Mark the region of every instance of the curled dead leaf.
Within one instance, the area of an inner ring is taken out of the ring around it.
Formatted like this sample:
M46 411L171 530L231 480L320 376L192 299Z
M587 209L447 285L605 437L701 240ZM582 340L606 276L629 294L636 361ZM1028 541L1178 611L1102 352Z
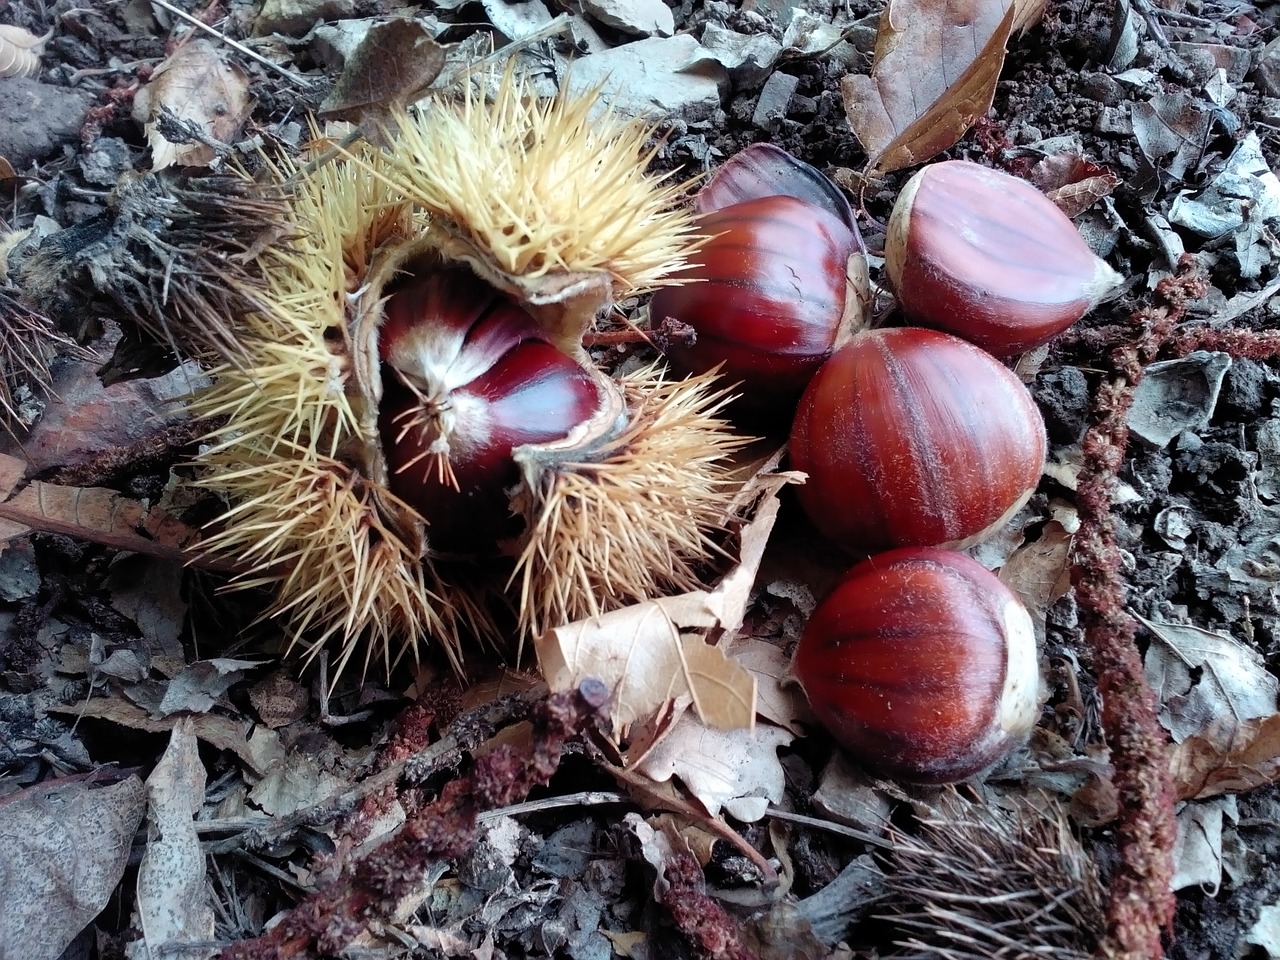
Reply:
M753 726L756 710L756 680L752 673L703 638L709 633L731 634L739 628L764 548L777 515L778 501L771 492L741 534L741 560L714 590L652 600L546 631L534 643L541 670L553 693L573 689L585 678L598 677L615 693L610 713L615 733L656 710L666 702L688 695L698 715L706 725L728 729ZM790 478L779 476L779 485Z
M1190 737L1171 749L1170 768L1179 799L1200 799L1228 793L1242 793L1280 780L1280 713L1236 724L1234 720L1213 726L1202 735Z
M1112 193L1119 184L1119 178L1109 169L1093 162L1072 151L1065 151L1045 157L1030 170L1029 179L1040 189L1069 217L1074 219L1094 204Z
M1070 590L1069 558L1073 537L1058 521L1054 520L1046 524L1040 538L1016 549L1000 570L999 577L1022 600L1032 617L1038 640L1044 642L1045 623L1048 609Z
M11 25L0 24L0 78L9 77L31 77L39 73L40 61L45 42L52 36L52 31L40 37L23 28Z
M922 162L953 145L990 108L1011 32L1033 24L1044 10L1043 0L1003 0L999 3L982 0L890 0L881 17L871 74L845 76L840 87L850 125L869 156L871 172L883 174Z

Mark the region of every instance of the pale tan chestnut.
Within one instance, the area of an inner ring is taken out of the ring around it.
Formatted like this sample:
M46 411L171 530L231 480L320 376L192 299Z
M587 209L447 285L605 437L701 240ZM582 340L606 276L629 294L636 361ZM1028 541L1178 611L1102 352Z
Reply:
M916 324L952 332L998 356L1013 355L1043 344L1081 318L1117 287L1122 277L1091 251L1069 218L1032 184L1015 177L968 161L950 161L929 165L912 177L898 197L890 219L886 247L886 270L903 311Z

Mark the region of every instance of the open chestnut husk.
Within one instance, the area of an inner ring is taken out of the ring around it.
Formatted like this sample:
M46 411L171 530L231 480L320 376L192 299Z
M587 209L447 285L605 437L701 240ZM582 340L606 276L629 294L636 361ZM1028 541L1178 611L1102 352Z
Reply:
M821 723L854 758L876 774L913 782L934 784L964 780L988 768L1023 742L1038 719L1041 685L1033 624L1024 606L998 578L964 554L932 548L905 548L874 556L851 569L812 614L797 650L792 668Z
M283 159L269 169L283 198L271 236L246 267L250 312L227 318L239 351L209 357L213 383L189 407L211 425L198 459L200 483L229 504L201 548L241 569L232 586L271 588L276 597L267 614L312 655L335 640L335 672L352 659L391 665L400 657L416 658L428 639L461 671L464 640L508 648L544 629L663 594L698 589L720 555L737 488L723 459L743 442L718 415L725 393L707 377L671 382L654 366L615 381L594 366L581 341L597 314L621 297L644 292L682 266L695 234L679 188L647 170L652 128L601 110L595 96L540 100L513 71L499 77L471 77L457 93L436 93L388 132L389 149L357 144L334 161L306 168Z

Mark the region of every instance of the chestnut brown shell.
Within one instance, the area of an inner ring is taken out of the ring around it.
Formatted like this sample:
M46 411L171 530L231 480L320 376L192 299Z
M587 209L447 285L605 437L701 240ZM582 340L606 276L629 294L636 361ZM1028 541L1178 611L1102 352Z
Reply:
M978 541L1019 508L1038 484L1047 452L1043 417L1028 391L1010 370L975 346L948 334L917 328L894 328L863 332L839 349L814 377L801 399L792 429L790 450L793 466L809 475L796 494L818 530L852 549L867 553L902 546L955 546Z
M914 782L939 783L965 779L992 765L1025 738L1038 717L1040 681L1033 626L1025 609L1009 589L990 572L965 555L932 548L908 548L877 555L854 567L815 611L800 642L793 667L819 720L855 758L877 774Z
M1069 218L1028 181L966 161L948 161L927 166L910 180L893 207L886 245L886 269L902 309L911 322L956 334L1000 357L1019 353L1044 343L1082 317L1118 284L1120 277L1091 251Z
M499 539L519 533L520 525L512 515L505 490L520 478L512 454L515 447L562 440L603 404L598 382L583 366L554 347L549 337L525 310L464 268L443 268L399 283L387 299L378 345L383 367L379 424L393 492L417 511L428 524L427 536L434 551L466 554L491 552Z
M690 258L690 267L678 275L691 282L660 289L651 301L650 316L655 325L670 316L696 330L696 343L674 346L667 352L674 365L683 372L704 373L720 365L727 382L739 384L743 400L738 409L759 413L793 404L810 378L834 348L845 306L847 260L857 244L853 232L828 211L790 196L772 196L733 204L701 217L697 229L712 238Z

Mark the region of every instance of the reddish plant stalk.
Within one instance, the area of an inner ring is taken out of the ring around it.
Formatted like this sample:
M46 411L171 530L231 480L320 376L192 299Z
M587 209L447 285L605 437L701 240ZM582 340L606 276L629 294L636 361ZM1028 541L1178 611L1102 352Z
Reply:
M608 691L599 681L587 680L577 691L553 695L535 705L530 717L534 727L532 747L526 753L504 744L476 759L470 772L449 782L436 800L411 819L387 842L363 858L350 862L339 878L295 906L274 928L256 939L235 944L222 951L221 960L266 960L340 954L374 922L392 917L401 899L420 887L430 862L457 858L474 844L479 813L522 801L532 787L546 782L557 769L565 743L593 723L608 699Z
M739 925L705 890L705 880L701 867L689 853L678 852L666 862L663 876L666 885L660 900L690 944L696 956L705 960L756 960L756 955L742 944L739 937Z
M1085 469L1080 474L1077 499L1081 522L1072 573L1103 705L1102 724L1110 748L1120 808L1116 837L1120 860L1111 879L1107 930L1095 956L1133 960L1163 957L1162 934L1172 921L1175 902L1171 891L1172 851L1176 833L1173 811L1174 795L1166 758L1167 737L1157 720L1155 697L1145 679L1142 661L1135 644L1136 624L1127 612L1116 537L1116 521L1111 511L1116 476L1123 463L1128 438L1127 415L1145 365L1152 361L1186 311L1187 302L1205 294L1206 283L1186 259L1177 276L1161 281L1153 294L1153 304L1135 313L1134 322L1142 335L1112 352L1114 375L1102 385L1094 402L1093 423L1083 440Z

